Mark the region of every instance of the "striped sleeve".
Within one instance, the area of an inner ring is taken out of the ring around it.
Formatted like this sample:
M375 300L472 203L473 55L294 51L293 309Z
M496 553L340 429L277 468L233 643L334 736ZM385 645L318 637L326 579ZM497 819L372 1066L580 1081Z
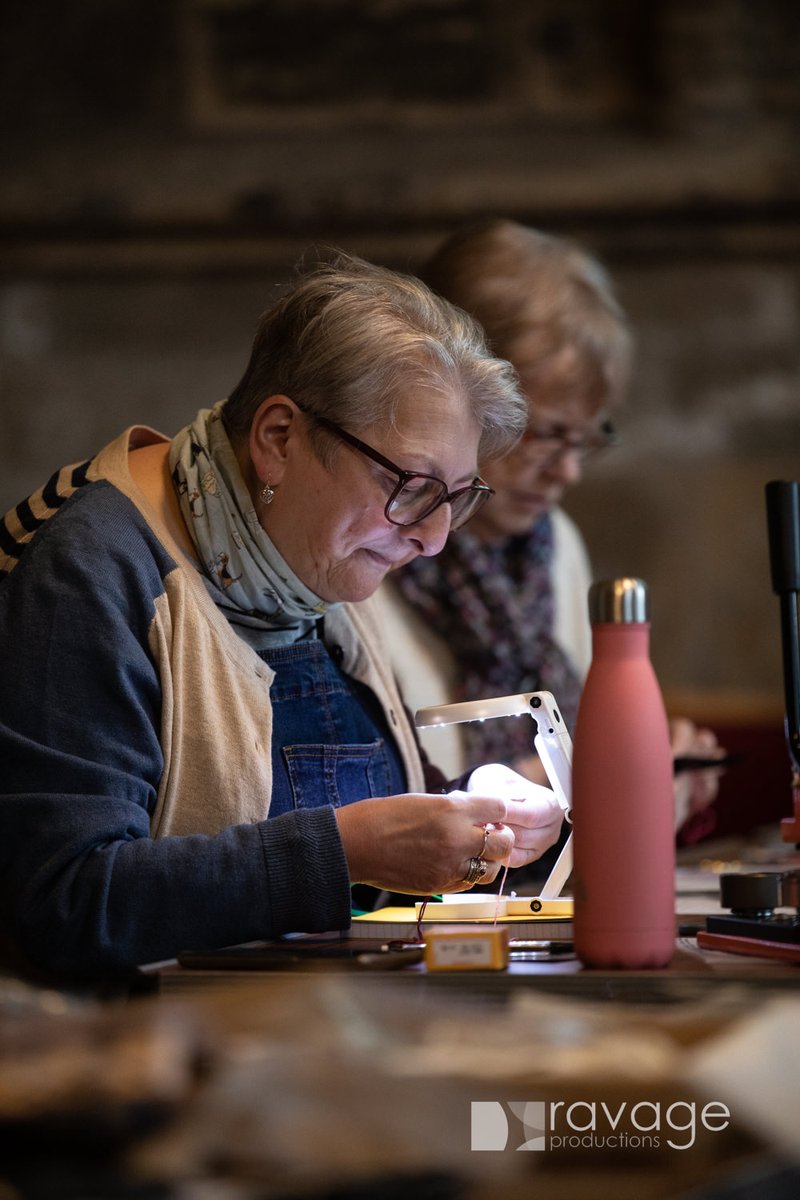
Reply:
M8 512L0 522L0 578L7 576L18 563L31 540L71 495L86 483L88 470L92 459L61 468L39 489Z

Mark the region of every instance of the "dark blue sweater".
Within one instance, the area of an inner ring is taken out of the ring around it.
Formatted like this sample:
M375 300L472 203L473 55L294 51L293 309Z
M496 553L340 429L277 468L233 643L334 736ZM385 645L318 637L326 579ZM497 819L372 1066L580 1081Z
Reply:
M115 474L101 461L61 472L46 488L6 516L0 533L0 962L76 980L128 972L133 965L174 956L181 949L232 944L291 931L347 928L350 917L349 877L332 807L327 806L266 819L269 797L259 783L261 759L238 774L227 753L253 736L247 712L253 697L244 691L241 706L226 699L242 685L263 698L263 728L269 730L268 670L259 676L253 653L203 604L204 588L194 590L187 571L130 497L104 475ZM191 783L191 759L205 756L193 769L211 782L207 799ZM217 683L226 723L213 708ZM199 629L196 655L183 644ZM214 766L230 784L215 787ZM198 712L188 706L186 696L198 698ZM269 759L268 735L261 756Z

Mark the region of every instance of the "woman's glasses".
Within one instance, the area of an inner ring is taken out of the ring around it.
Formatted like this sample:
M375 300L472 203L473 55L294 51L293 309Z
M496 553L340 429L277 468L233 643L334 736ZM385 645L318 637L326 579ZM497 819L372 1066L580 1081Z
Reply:
M583 460L619 442L619 435L610 421L604 420L600 424L579 432L560 425L540 426L530 423L512 453L519 454L523 453L529 458L543 464L548 463L568 453L576 453L579 459Z
M317 424L332 433L354 449L396 476L398 481L385 505L384 514L390 523L400 526L410 526L421 522L443 504L448 503L451 509L451 529L460 527L478 511L495 491L477 476L469 485L450 492L445 482L435 476L403 470L367 444L328 419L311 414L305 414Z

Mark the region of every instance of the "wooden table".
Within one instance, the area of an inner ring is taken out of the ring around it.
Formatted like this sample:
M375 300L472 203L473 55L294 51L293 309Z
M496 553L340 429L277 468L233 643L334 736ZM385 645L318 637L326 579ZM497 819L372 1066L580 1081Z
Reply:
M422 963L393 962L392 953L380 954L381 941L328 935L276 942L250 943L262 951L254 957L252 969L214 969L210 964L187 969L172 961L150 966L142 970L142 989L168 994L193 991L199 987L263 980L265 984L278 976L345 972L377 987L390 980L422 994L441 993L497 1002L507 1000L521 989L597 1001L617 1001L638 1005L669 1004L698 1001L726 984L767 993L800 988L800 967L768 959L701 950L693 937L677 937L675 955L667 968L656 970L622 970L586 969L573 955L511 962L506 970L428 971Z

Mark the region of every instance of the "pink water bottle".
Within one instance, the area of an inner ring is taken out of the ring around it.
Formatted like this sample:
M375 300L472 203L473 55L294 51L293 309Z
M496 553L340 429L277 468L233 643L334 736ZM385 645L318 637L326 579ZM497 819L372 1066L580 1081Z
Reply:
M574 936L576 954L586 966L618 968L659 968L670 962L675 946L673 763L666 715L660 690L649 656L649 616L646 584L633 577L595 583L588 592L593 641L593 658L580 701L575 730L572 771Z

